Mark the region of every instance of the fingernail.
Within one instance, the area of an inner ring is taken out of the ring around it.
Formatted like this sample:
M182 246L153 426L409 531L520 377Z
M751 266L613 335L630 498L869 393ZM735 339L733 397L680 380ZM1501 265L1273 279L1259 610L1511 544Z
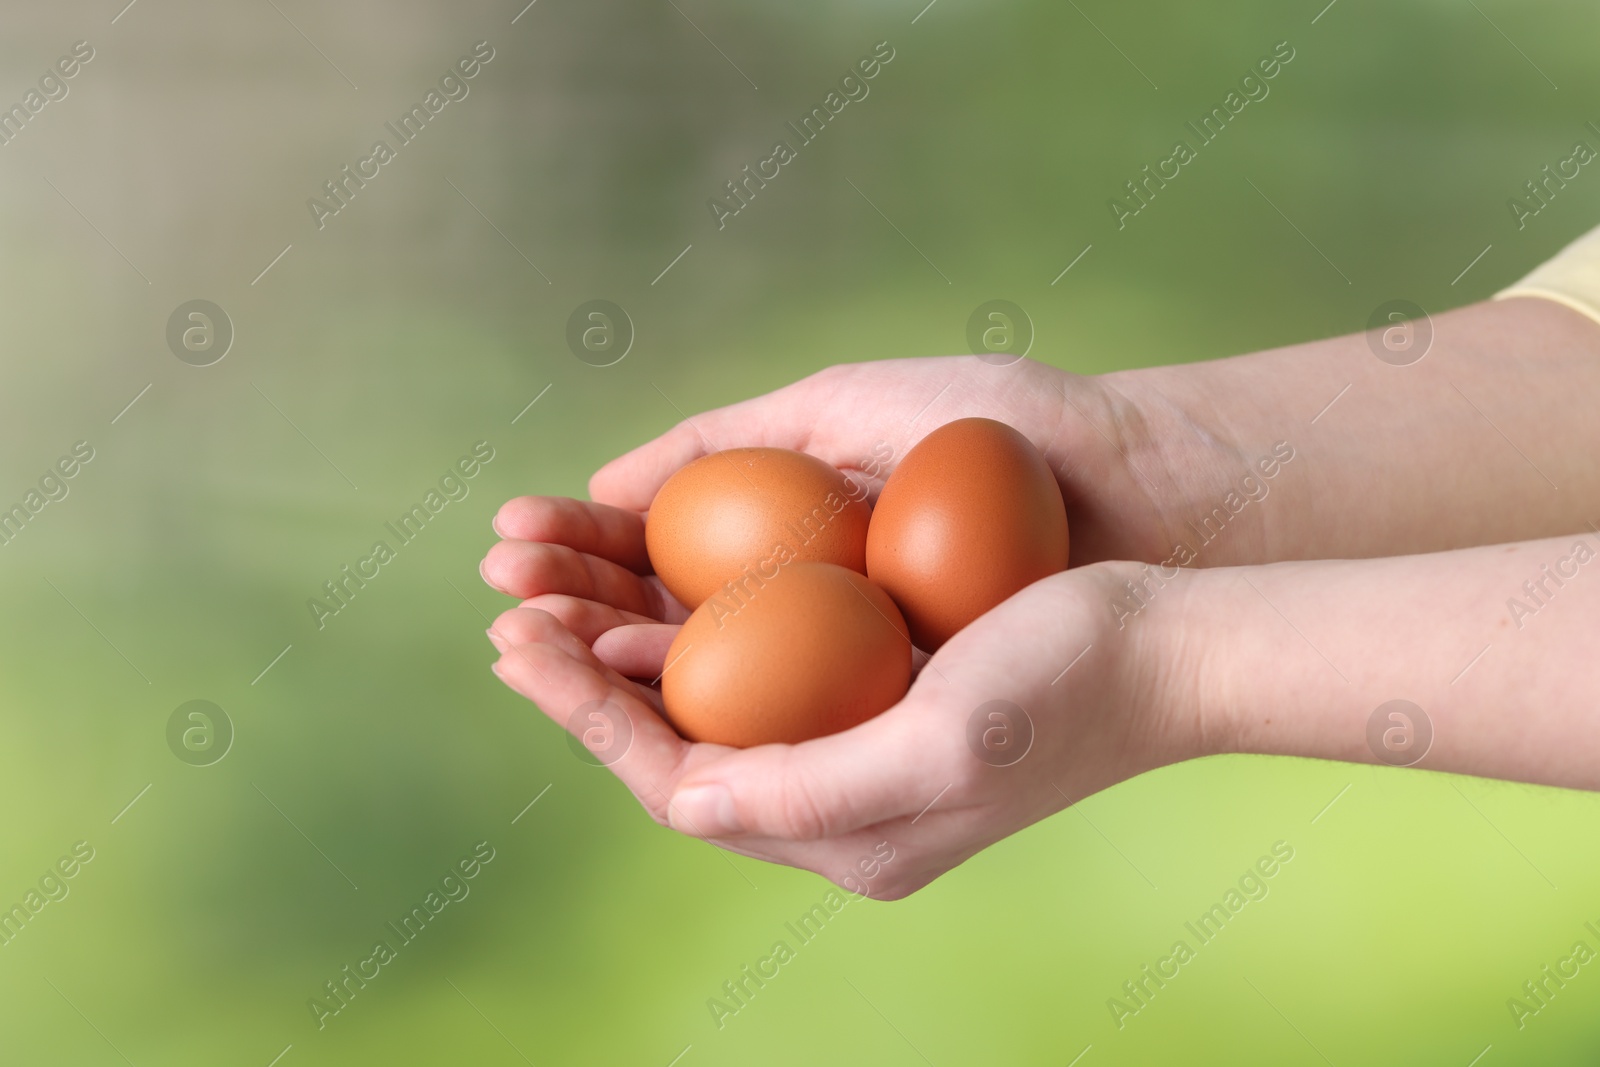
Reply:
M491 521L491 526L494 533L503 538L507 536L499 525L499 514L497 512Z
M508 650L509 645L501 636L491 629L486 629L485 633L490 641L497 651L503 654Z
M498 679L504 680L499 661L497 661L491 664L491 670Z
M743 830L730 791L723 785L708 785L688 788L675 794L669 805L669 824L680 832L700 837L712 837L738 833Z
M499 586L488 577L485 569L487 560L480 560L479 569L480 577L486 585L498 591L502 591Z

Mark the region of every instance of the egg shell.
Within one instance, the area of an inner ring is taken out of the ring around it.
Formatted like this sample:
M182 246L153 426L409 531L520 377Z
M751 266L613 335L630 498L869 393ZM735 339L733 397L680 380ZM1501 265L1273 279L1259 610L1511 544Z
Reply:
M826 462L804 453L781 448L734 448L699 458L673 474L655 495L646 520L646 548L654 570L668 590L685 606L693 609L730 582L756 579L791 561L827 562L865 574L865 542L871 512L864 484L850 480Z
M908 690L913 652L904 618L888 595L858 572L832 564L797 562L783 566L772 578L753 585L738 602L719 595L708 599L690 615L669 648L661 684L667 719L685 739L744 748L769 743L797 743L851 728L896 704Z
M965 418L937 428L911 449L889 476L874 508L867 540L867 574L900 605L917 646L930 653L968 624L1032 582L1067 568L1068 528L1062 492L1042 454L1019 432L1003 423L983 418Z

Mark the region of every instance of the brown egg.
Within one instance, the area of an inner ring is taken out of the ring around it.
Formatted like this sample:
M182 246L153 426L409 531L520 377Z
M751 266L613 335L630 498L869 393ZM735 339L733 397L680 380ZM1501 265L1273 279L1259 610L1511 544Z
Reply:
M848 729L891 707L907 692L913 652L905 623L890 597L861 574L833 564L796 562L784 565L770 578L750 583L737 599L720 595L707 599L692 614L670 646L661 683L667 718L682 736L694 741L742 747L771 743L795 743Z
M850 481L837 469L806 453L774 448L735 448L703 457L675 472L659 490L650 507L646 524L646 549L656 573L677 600L692 609L720 590L735 595L739 586L768 577L790 561L828 562L865 574L865 544L870 512L864 484Z
M867 543L867 572L901 607L916 645L930 653L975 619L1034 581L1065 569L1068 557L1067 520L1061 490L1043 456L1022 434L1001 422L969 417L939 427L912 448L887 479L873 512Z

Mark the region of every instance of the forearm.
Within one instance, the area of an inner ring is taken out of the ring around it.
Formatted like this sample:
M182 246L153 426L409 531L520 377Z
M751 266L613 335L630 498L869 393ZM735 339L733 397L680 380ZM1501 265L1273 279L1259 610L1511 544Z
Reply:
M1600 325L1551 301L1524 299L1485 303L1434 316L1431 348L1418 362L1399 367L1378 359L1363 333L1212 362L1118 373L1100 380L1146 424L1128 458L1171 484L1181 501L1165 522L1169 536L1208 532L1201 524L1241 481L1278 441L1293 447L1295 457L1267 487L1271 495L1242 508L1231 532L1204 544L1196 564L1202 566L1291 559L1395 555L1534 538L1587 529L1589 520L1600 519L1600 420L1594 417L1592 397L1600 394Z
M1361 762L1411 763L1431 769L1589 789L1600 788L1600 663L1600 537L1591 534L1382 560L1305 562L1187 572L1151 599L1148 619L1162 663L1166 700L1200 725L1216 751L1284 754ZM1426 753L1403 748L1405 721L1384 715L1376 731L1368 729L1376 710L1391 700L1408 700L1421 709L1415 728L1431 723L1433 739ZM1400 727L1386 744L1383 733Z

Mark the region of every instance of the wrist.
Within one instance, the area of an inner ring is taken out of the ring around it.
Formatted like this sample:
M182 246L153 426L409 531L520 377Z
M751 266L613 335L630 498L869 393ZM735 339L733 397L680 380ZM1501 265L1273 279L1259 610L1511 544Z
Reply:
M1141 752L1142 770L1195 758L1237 750L1237 735L1226 699L1220 688L1215 656L1217 625L1216 583L1210 573L1184 567L1120 561L1092 565L1103 604L1101 636L1113 674L1110 684L1116 706L1131 717L1130 738Z
M1293 442L1275 434L1273 427L1240 417L1238 411L1249 406L1237 375L1220 376L1211 363L1121 372L1096 379L1108 417L1117 428L1118 446L1135 473L1136 489L1149 501L1150 515L1144 520L1150 530L1140 561L1169 566L1212 567L1259 561L1267 556L1269 545L1277 539L1269 527L1268 518L1280 509L1264 503L1281 482L1279 476L1298 454Z
M1243 569L1231 567L1206 570L1185 570L1170 586L1170 594L1151 604L1148 620L1150 654L1164 665L1162 695L1175 717L1192 722L1199 756L1246 752L1240 724L1254 715L1244 707L1258 694L1246 681L1256 674L1246 660L1254 651L1267 647L1259 639L1243 634L1241 628L1257 617L1240 595L1251 595L1240 579Z

